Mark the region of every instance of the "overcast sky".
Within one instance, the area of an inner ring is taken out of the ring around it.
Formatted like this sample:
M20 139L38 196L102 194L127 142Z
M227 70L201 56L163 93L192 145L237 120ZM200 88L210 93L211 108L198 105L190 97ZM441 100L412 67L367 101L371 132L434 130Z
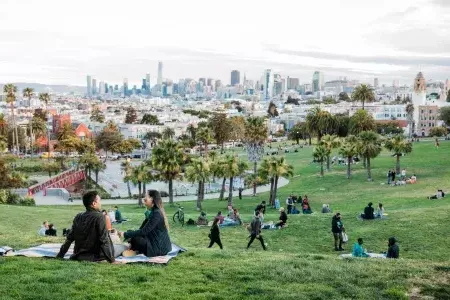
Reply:
M131 84L138 84L147 72L151 74L152 84L156 82L157 63L160 59L164 64L163 77L172 79L210 77L230 83L230 70L236 69L246 73L249 79L259 80L264 69L270 68L284 76L299 77L304 84L311 81L313 70L322 70L327 81L341 76L373 83L373 77L379 77L381 83L391 83L395 78L402 84L410 84L419 70L423 71L427 79L444 80L450 77L450 0L323 0L305 1L283 0L229 0L225 1L181 0L152 1L146 0L71 0L0 0L0 82L35 82L51 84L67 84L86 85L86 75L90 74L99 80L120 84L126 76Z

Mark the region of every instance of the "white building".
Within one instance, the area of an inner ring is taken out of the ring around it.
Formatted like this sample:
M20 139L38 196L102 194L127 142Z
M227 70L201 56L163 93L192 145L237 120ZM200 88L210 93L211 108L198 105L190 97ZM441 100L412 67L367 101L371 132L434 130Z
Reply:
M261 101L268 101L272 98L273 92L274 75L271 69L266 69L261 80L263 89L262 92L261 97Z

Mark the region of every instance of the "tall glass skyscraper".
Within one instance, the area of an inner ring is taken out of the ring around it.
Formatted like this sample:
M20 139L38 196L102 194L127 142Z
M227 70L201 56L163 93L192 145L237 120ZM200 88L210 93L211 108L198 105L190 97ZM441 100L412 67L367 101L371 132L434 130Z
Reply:
M240 72L237 70L232 70L231 75L231 85L233 86L239 84L240 84Z
M160 85L162 84L163 78L163 64L160 60L160 62L158 62L158 71L157 84Z
M322 91L324 88L324 77L322 72L316 71L315 71L313 75L312 86L312 91L315 92Z
M92 79L90 75L87 75L87 97L91 97L92 95Z

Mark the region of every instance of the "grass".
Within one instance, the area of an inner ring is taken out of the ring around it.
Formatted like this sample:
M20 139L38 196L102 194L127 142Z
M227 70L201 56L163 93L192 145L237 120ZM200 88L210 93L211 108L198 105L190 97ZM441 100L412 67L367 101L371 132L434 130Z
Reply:
M405 299L429 296L438 299L450 299L450 264L448 258L450 220L448 216L450 205L447 199L430 201L425 198L440 188L449 191L450 143L443 142L440 149L435 149L432 143L415 143L413 153L401 159L402 167L406 167L408 175L417 174L418 184L390 188L385 185L387 169L395 167L395 159L386 151L372 162L374 182L368 182L366 172L360 163L354 167L352 180L345 179L345 166L336 166L322 178L318 177L319 165L312 164L311 147L301 149L299 153L286 154L286 158L292 164L296 175L286 187L280 188L279 197L282 203L291 192L309 196L313 211L319 212L322 203L328 203L334 211L340 211L350 239L348 251L359 236L365 240L364 247L374 252L386 251L388 238L393 235L399 240L401 260L340 259L334 250L330 231L331 215L314 214L290 216L287 229L262 232L270 250L264 252L256 242L249 251L245 250L248 234L244 228L223 228L221 232L224 250L206 248L208 241L208 228L187 227L181 228L171 223L170 239L189 250L166 266L130 265L124 266L26 258L0 258L0 266L2 299L86 299ZM73 217L82 207L24 207L0 206L0 244L20 248L47 242L63 242L62 238L39 237L36 233L43 219L55 223L60 232L65 227L69 227ZM368 222L358 221L357 216L369 201L384 203L389 219ZM253 210L257 203L268 198L267 194L234 201L244 221L249 222ZM122 212L133 221L119 226L119 231L138 227L143 219L143 210L134 206L122 206ZM203 203L210 219L219 210L225 211L226 203L210 200ZM183 203L187 217L197 219L194 202ZM269 210L265 220L277 220L278 214L275 210ZM167 212L170 217L176 210L167 207Z

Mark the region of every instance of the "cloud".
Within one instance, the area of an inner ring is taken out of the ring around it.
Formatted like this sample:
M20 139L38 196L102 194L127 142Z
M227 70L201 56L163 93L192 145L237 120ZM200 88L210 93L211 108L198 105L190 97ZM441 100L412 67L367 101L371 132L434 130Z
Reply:
M380 18L375 19L372 23L374 25L379 23L394 22L398 23L399 20L404 18L418 11L419 11L419 7L413 6L411 6L405 10L397 12L392 12L380 17Z
M450 9L450 1L446 0L432 0L432 4L443 7L449 7Z

